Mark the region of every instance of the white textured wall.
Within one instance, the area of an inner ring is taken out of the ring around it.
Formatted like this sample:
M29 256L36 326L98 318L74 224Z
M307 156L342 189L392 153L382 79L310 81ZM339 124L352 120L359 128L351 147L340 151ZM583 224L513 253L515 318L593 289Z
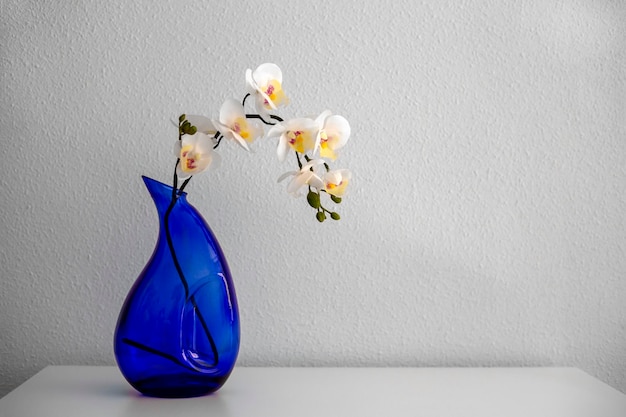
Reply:
M113 364L112 334L123 298L150 255L157 237L157 219L139 175L169 181L174 162L171 150L176 133L169 120L182 112L214 115L226 97L242 98L245 69L269 61L281 65L292 104L280 113L285 117L314 114L328 107L350 119L354 134L339 163L356 174L352 192L342 205L342 222L319 225L303 200L292 200L274 180L293 165L277 163L273 141L258 146L254 155L229 145L220 148L224 163L220 171L193 179L189 197L215 230L229 261L237 287L242 319L241 365L400 365L423 366L562 365L578 367L626 392L626 2L604 0L520 1L289 1L229 2L207 1L91 1L73 2L5 0L0 3L1 264L0 273L0 396L48 364Z

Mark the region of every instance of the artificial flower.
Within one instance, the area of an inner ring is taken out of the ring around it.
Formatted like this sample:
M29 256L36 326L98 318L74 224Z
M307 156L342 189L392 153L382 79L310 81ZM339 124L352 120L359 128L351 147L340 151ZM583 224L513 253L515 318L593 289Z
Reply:
M243 147L244 149L249 150L248 143L252 143L255 139L263 134L263 129L257 124L246 119L246 115L243 107L240 103L233 99L227 99L220 108L219 121L213 121L213 123L220 131L225 138L233 140Z
M299 171L291 171L282 175L278 178L278 182L282 181L286 178L290 176L294 177L287 186L287 192L295 197L297 197L301 195L299 191L303 186L307 185L320 190L324 187L324 183L320 177L314 171L314 167L325 163L322 159L311 160L311 161L304 165L302 167Z
M330 111L326 111L316 118L316 122L319 128L315 144L315 151L319 148L319 157L328 158L334 161L337 157L336 151L345 145L349 138L351 132L349 123L344 117L337 115L331 115Z
M189 177L200 173L206 170L211 166L215 166L219 164L219 155L213 151L213 141L211 136L201 132L198 132L192 135L184 135L176 142L175 149L175 154L179 160L175 170L180 179L185 179Z
M314 149L318 130L317 124L314 120L307 118L298 118L285 121L279 123L274 126L268 131L267 136L270 137L279 136L279 143L277 149L277 154L280 161L284 161L289 150L292 149L299 153L303 153Z
M279 105L287 104L288 100L282 88L282 72L278 66L272 63L262 64L253 71L250 69L246 69L246 81L250 93L255 94L256 106L258 111L264 113L270 110L276 110Z
M213 122L208 118L204 116L198 115L185 115L186 120L192 125L196 127L197 131L211 136L215 135L218 129L215 127Z
M333 170L326 173L324 177L324 184L323 189L329 194L337 197L341 197L344 195L346 188L349 183L351 179L351 172L346 169L341 169L339 170Z
M340 214L326 206L321 197L325 194L334 204L340 204L352 174L347 170L331 170L327 161L336 159L338 150L344 146L350 137L351 130L346 118L325 111L317 117L297 118L285 121L276 114L269 112L288 102L282 87L282 72L275 64L267 63L259 66L254 71L247 69L245 76L248 91L241 102L232 99L226 100L221 107L216 121L203 116L182 114L178 119L178 138L175 149L177 160L173 184L179 191L173 194L173 200L180 197L191 176L216 166L221 160L214 150L227 138L249 151L249 144L263 135L266 125L271 125L266 137L278 137L277 155L280 161L284 161L291 150L295 155L299 170L287 172L279 178L279 182L292 176L287 186L288 193L299 196L303 187L308 187L307 202L316 212L317 221L322 222L330 216L333 220L340 220ZM246 103L248 98L256 101L256 112L246 112ZM184 179L180 186L177 179Z

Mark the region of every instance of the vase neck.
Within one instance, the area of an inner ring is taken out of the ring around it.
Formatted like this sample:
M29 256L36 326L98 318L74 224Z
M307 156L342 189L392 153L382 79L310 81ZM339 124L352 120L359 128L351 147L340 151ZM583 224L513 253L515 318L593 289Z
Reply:
M173 187L143 175L142 178L155 204L160 217L163 218L168 208L172 202L173 194ZM187 194L184 192L177 196L177 201L181 203L185 203Z

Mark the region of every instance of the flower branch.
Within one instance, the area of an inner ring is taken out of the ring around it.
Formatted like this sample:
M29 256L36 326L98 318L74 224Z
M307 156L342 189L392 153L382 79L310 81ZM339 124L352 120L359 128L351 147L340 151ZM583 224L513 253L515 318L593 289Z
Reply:
M315 118L302 117L286 120L274 113L280 107L286 105L289 101L282 87L282 71L274 64L261 64L255 71L248 69L245 75L248 91L240 103L233 99L226 100L222 105L217 118L212 120L204 116L180 115L179 120L179 135L175 150L177 159L174 182L175 190L179 179L186 179L185 186L191 176L217 166L221 159L215 151L225 138L248 150L255 140L261 138L278 138L277 155L280 162L284 161L289 152L295 152L298 167L298 171L290 171L279 177L278 182L292 176L287 186L288 193L296 197L301 196L300 191L304 186L308 186L307 203L316 210L316 219L322 223L328 216L335 221L341 219L338 213L325 207L321 202L321 194L328 194L332 203L339 204L351 179L351 173L345 169L331 170L328 161L336 161L339 151L348 141L351 131L349 123L341 116L325 111ZM246 112L245 108L249 99L254 101L256 113ZM270 126L266 133L264 126Z

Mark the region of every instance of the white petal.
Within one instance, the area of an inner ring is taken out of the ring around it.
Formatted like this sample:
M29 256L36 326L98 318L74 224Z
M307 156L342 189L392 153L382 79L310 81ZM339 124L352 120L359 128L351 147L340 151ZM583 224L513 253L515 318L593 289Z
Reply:
M342 180L342 176L340 172L338 171L329 171L324 177L325 181L329 183L335 184L339 184Z
M299 174L290 182L287 188L287 192L291 194L293 194L297 192L300 188L306 184L307 179L307 175L305 174Z
M209 170L213 170L217 169L221 166L222 160L221 156L216 152L214 150L211 154L211 162L208 168Z
M252 76L256 83L262 85L267 84L271 80L276 80L282 84L282 72L280 68L276 64L270 63L263 63L253 72Z
M183 180L188 178L192 175L183 171L180 164L178 164L176 168L176 173L179 180Z
M245 118L245 112L242 105L237 100L233 99L227 99L222 105L220 109L219 122L226 125L230 125L237 119L242 117Z
M339 138L339 142L333 144L333 149L338 149L345 145L349 138L351 133L351 129L349 124L347 120L343 117L338 115L334 115L327 118L324 125L324 128L329 136L335 136Z
M237 133L233 131L231 131L232 135L231 137L242 147L246 150L249 151L251 151L250 150L246 141Z
M332 114L329 110L326 110L323 112L315 119L316 123L317 124L319 129L322 129L324 125L324 121Z
M187 115L186 118L193 126L196 126L198 132L202 132L208 134L214 134L216 130L215 126L210 119L204 116L196 115Z
M257 85L252 76L252 71L251 69L247 69L245 74L246 82L246 83L248 87L248 91L251 93L256 93L259 89L258 85Z
M252 119L247 119L247 121L251 137L254 139L256 139L260 138L264 136L264 125Z
M324 183L321 178L320 179L317 175L313 174L308 180L307 183L311 186L319 190L323 188L324 187Z
M308 163L303 165L301 169L301 172L309 171L312 167L323 164L326 162L322 159L315 159L308 162Z
M173 148L174 155L178 158L180 157L181 150L182 148L182 144L180 140L176 140L176 141Z
M285 160L287 155L289 151L289 148L286 137L282 136L281 136L279 140L279 141L277 149L277 153L279 161L282 162Z
M266 118L270 117L268 113L270 109L272 110L276 110L276 106L266 93L259 87L257 91L256 97L255 106L260 115ZM269 109L265 106L271 107Z
M305 130L309 131L311 130L315 130L317 127L315 120L308 118L299 118L295 119L292 119L282 122L286 130L291 131L299 130L303 131Z
M213 144L212 137L207 134L201 132L197 132L193 137L194 137L196 151L203 154L211 154L213 151Z
M283 123L279 123L271 127L266 134L266 137L271 137L278 136L285 132L287 130L284 125Z
M281 175L277 180L277 182L280 182L289 177L294 175L298 174L298 171L290 171Z

